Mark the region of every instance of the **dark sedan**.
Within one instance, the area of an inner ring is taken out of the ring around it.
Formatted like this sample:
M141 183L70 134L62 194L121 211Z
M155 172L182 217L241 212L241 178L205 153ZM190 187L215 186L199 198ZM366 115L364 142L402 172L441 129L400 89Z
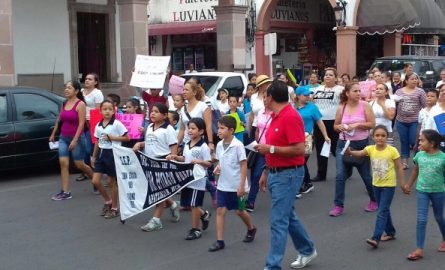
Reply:
M0 171L28 167L32 167L46 165L57 159L57 150L49 150L48 139L57 117L60 109L65 98L50 92L42 89L18 87L0 87Z

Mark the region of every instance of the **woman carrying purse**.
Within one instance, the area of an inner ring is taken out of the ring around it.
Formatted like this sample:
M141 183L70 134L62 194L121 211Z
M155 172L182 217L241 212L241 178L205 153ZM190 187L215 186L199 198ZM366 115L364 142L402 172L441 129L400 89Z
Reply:
M358 83L347 84L340 97L340 105L336 113L334 128L339 134L339 138L336 149L336 179L334 207L329 213L330 216L336 217L343 214L345 193L345 184L346 180L352 173L352 168L356 167L366 187L370 200L365 210L367 212L373 212L377 210L377 205L372 186L372 182L370 162L368 157L359 162L355 159L355 164L348 162L344 157L342 152L349 140L350 147L356 150L361 150L368 145L369 130L375 127L375 118L371 107L367 102L360 100L360 87Z

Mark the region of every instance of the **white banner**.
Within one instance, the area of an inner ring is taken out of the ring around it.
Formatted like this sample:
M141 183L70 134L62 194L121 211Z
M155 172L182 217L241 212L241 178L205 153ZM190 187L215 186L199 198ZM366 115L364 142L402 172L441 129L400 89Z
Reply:
M163 89L164 86L170 60L170 56L157 56L137 55L135 63L135 69L133 73L131 78L130 85L132 86L144 88Z
M189 163L182 163L150 158L140 152L136 153L130 148L119 146L113 146L113 152L116 168L116 173L117 177L121 220L124 220L142 212L163 201L169 198L194 181L193 170L194 165Z

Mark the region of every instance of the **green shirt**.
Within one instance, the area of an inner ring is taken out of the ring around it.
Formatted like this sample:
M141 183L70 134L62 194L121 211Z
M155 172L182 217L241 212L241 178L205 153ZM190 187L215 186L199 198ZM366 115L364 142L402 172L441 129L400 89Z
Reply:
M433 192L444 192L445 190L444 174L445 166L445 153L439 151L434 154L428 154L423 151L419 151L415 156L413 160L419 169L419 173L417 181L416 188L418 191L430 193Z

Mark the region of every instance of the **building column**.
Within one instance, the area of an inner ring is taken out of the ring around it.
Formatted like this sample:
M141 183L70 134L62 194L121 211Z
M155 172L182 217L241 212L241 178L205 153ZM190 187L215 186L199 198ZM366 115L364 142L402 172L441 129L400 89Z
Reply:
M264 52L265 50L264 40L264 36L267 34L265 31L257 30L255 36L255 42L256 70L256 74L260 75L261 74L265 74L271 77L273 76L273 74L269 74L270 72L269 56L266 56Z
M234 71L234 69L246 69L246 38L245 21L247 9L247 6L236 5L234 0L220 0L218 6L213 6L216 14L217 36L217 49L218 71Z
M402 34L398 32L395 32L395 33L383 35L384 53L383 51L384 56L401 56L401 52Z
M0 86L14 86L15 84L14 52L13 49L14 49L12 35L12 0L0 0Z
M147 15L147 10L148 0L117 0L119 11L120 36L121 50L122 74L123 87L128 86L131 78L132 71L134 68L135 59L137 54L148 55L148 38Z
M338 74L347 73L351 75L351 77L356 75L356 36L358 27L337 27L336 37L337 51L336 57Z

